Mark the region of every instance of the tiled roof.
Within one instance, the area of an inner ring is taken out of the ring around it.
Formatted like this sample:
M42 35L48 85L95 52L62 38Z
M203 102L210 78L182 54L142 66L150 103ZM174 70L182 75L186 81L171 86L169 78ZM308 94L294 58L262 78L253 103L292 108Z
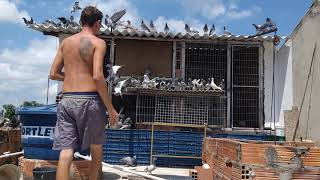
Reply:
M168 32L170 33L158 32L152 32L124 30L118 31L120 30L115 30L111 32L109 29L101 28L100 33L100 35L124 37L141 37L152 38L175 39L188 39L193 40L191 39L200 40L218 40L241 41L272 41L274 37L270 36L259 36L252 38L248 36L242 35L226 35L224 34L220 35L214 34L209 36L208 34L201 35L196 33L195 34L185 33L176 33ZM33 24L28 24L27 26L32 29L42 32L46 33L50 33L57 36L59 34L74 34L80 31L80 27L74 27L68 26L67 28L60 26L56 26L49 24L50 25L40 24L35 23Z

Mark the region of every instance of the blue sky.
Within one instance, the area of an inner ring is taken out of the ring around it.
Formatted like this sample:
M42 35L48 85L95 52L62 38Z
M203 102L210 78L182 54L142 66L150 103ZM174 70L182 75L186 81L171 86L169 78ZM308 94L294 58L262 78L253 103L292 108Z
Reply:
M165 22L168 22L170 28L174 31L180 31L184 32L184 23L188 23L194 28L200 31L206 22L210 27L213 22L216 25L217 33L222 33L222 26L227 26L228 30L237 35L242 34L248 35L255 33L252 23L261 24L265 21L266 17L270 17L278 26L278 35L283 36L289 35L311 4L311 0L213 0L102 0L80 0L80 5L84 6L90 4L95 5L103 11L101 12L110 14L125 7L128 11L123 20L129 19L133 21L134 25L138 26L142 18L146 21L154 20L158 29L162 29ZM68 0L59 1L45 0L0 0L0 32L1 36L0 51L0 105L8 103L12 103L18 105L25 100L35 100L45 104L46 96L47 76L57 45L57 39L52 37L45 36L41 33L28 28L22 23L22 16L28 17L32 16L35 21L40 23L48 19L56 20L57 17L64 16L68 17L74 1ZM55 88L57 87L56 82L51 82L50 93L50 102L54 101ZM76 16L80 16L78 11Z

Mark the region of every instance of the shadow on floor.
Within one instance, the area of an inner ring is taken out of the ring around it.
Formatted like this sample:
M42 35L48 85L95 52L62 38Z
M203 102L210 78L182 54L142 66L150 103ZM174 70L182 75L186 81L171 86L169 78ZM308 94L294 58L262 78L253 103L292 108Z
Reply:
M121 178L121 176L115 173L107 172L103 172L102 179L105 180L117 180Z

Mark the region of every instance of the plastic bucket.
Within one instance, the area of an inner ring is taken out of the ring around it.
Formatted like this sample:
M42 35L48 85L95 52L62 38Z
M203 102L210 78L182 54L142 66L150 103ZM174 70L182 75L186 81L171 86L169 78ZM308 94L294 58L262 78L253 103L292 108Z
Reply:
M50 167L42 167L40 168L34 168L33 170L33 174L34 180L55 180L56 178L56 168Z
M281 141L285 141L285 128L284 127L276 126L275 129L275 134L279 139Z

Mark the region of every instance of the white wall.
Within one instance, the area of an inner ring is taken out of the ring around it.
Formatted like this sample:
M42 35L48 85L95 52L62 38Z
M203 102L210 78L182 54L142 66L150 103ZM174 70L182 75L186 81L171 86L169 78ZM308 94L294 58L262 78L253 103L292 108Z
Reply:
M288 42L278 51L276 47L273 46L272 42L264 42L264 95L265 93L264 100L265 126L266 127L271 127L272 129L276 126L284 127L284 110L291 110L293 102L292 79L292 60L291 55L292 51L292 47L290 42ZM273 80L273 72L274 74L274 83ZM274 100L271 99L273 95Z

